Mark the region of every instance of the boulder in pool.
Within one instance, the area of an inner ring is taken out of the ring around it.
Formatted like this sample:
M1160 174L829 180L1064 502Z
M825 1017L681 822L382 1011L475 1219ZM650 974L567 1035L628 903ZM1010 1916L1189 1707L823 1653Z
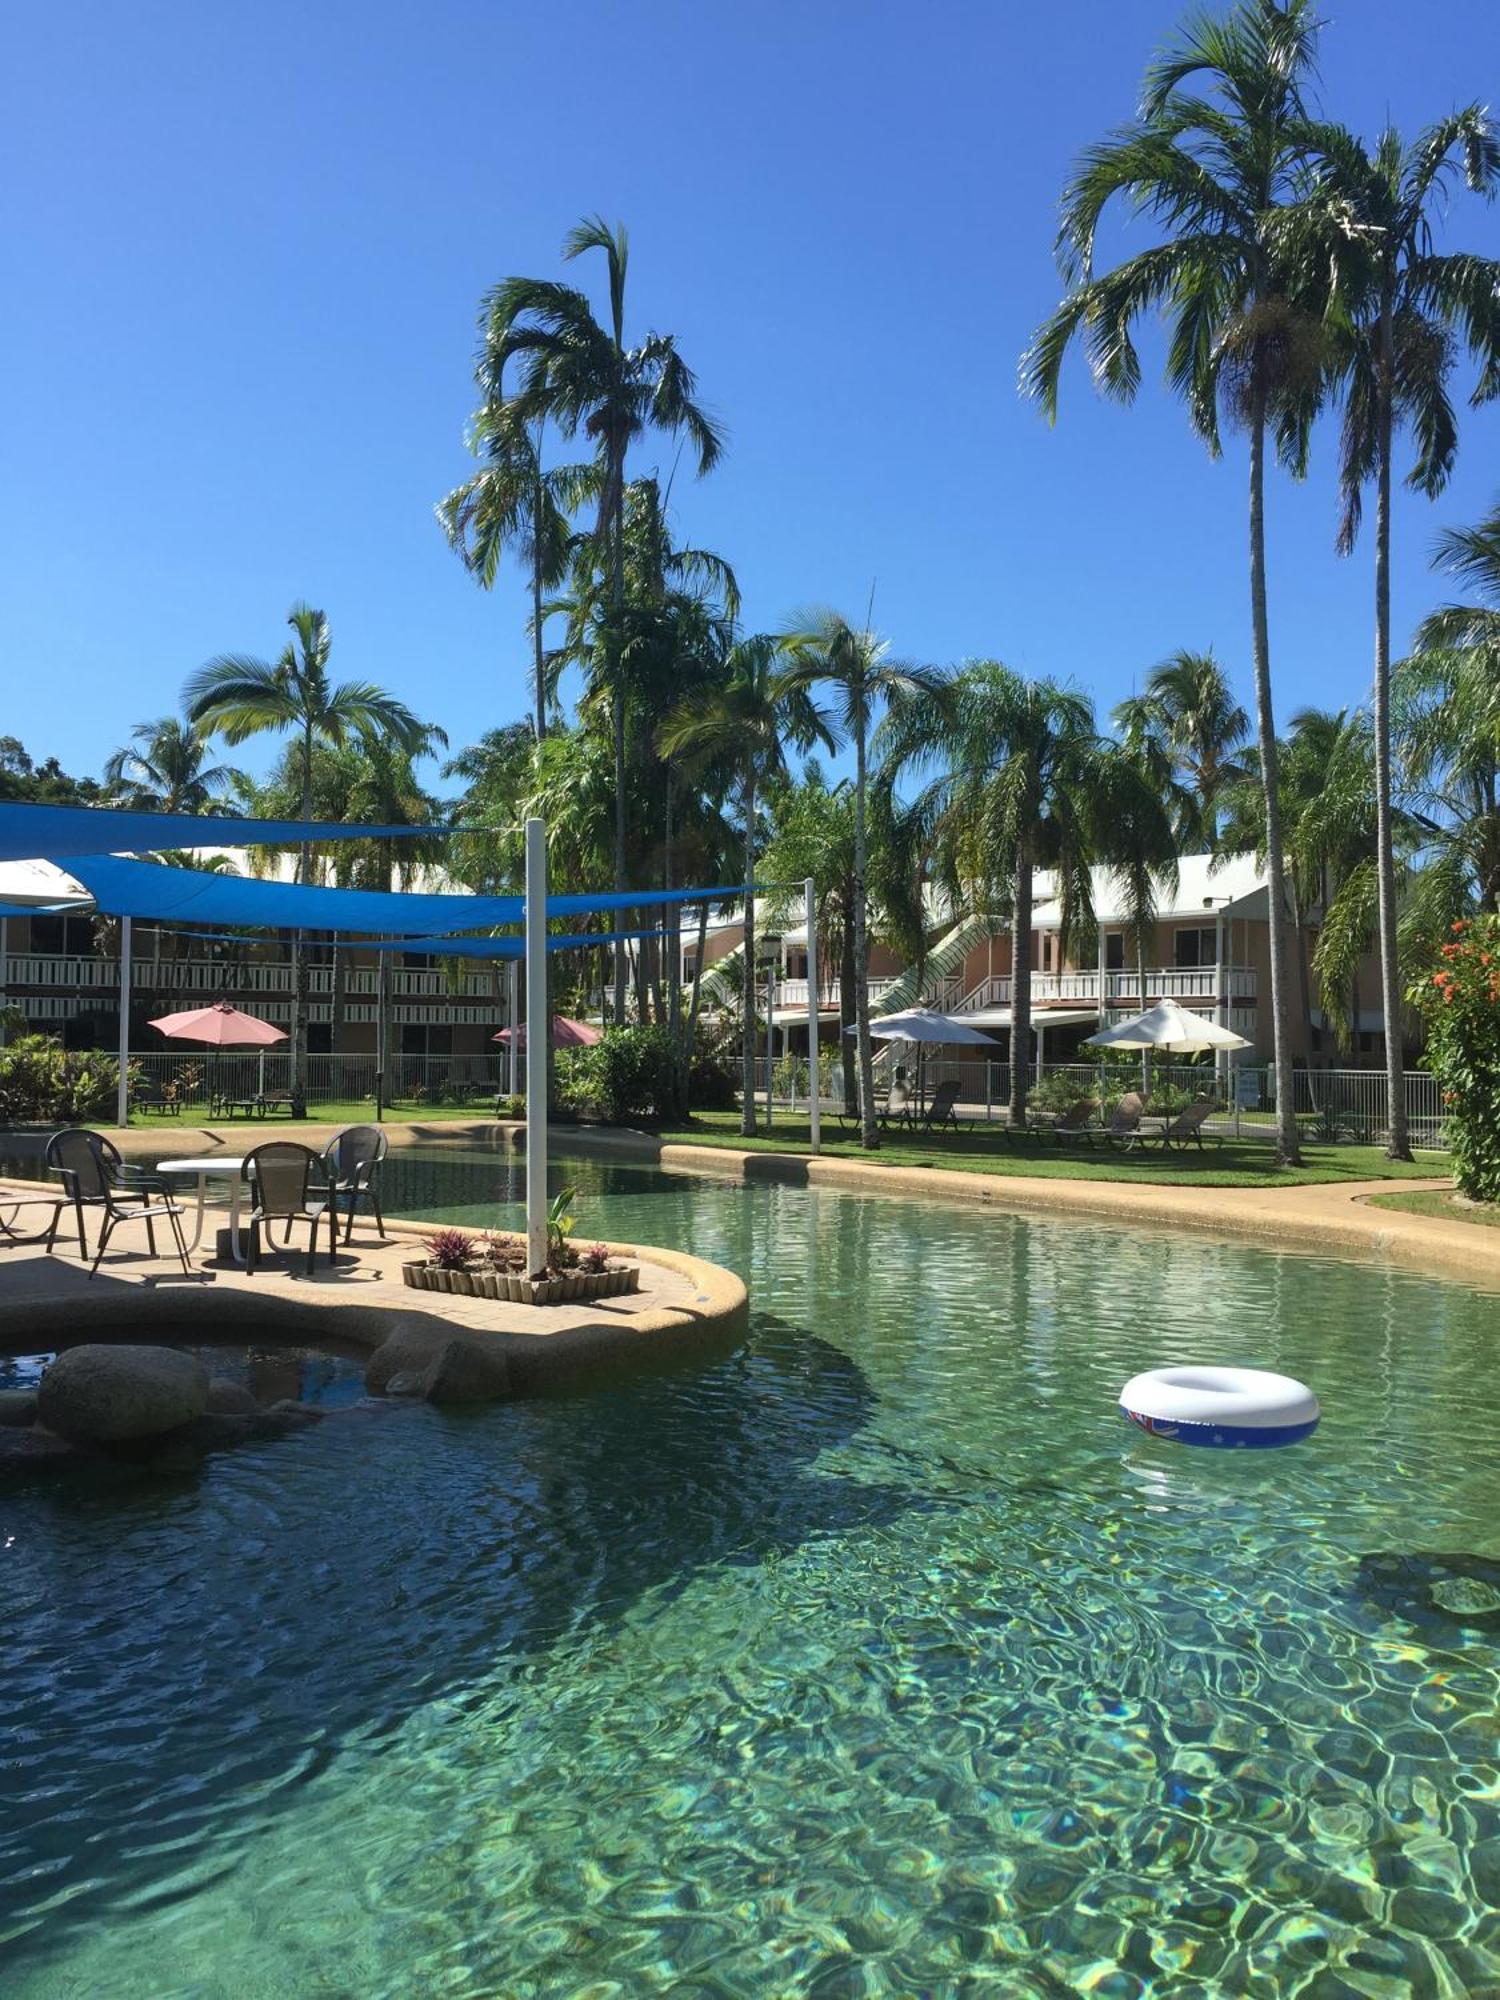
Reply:
M193 1356L169 1347L100 1344L79 1346L62 1352L43 1375L38 1397L38 1419L49 1430L69 1440L90 1443L114 1443L155 1436L193 1421L205 1412L209 1386L207 1372Z
M252 1392L241 1384L225 1377L214 1377L209 1380L206 1407L210 1413L249 1416L258 1414L261 1406Z
M38 1395L35 1389L0 1390L0 1427L28 1427L36 1421L38 1410Z
M397 1330L372 1354L364 1380L371 1393L418 1397L436 1405L509 1399L512 1393L508 1366L502 1349L492 1336L432 1327L404 1327Z

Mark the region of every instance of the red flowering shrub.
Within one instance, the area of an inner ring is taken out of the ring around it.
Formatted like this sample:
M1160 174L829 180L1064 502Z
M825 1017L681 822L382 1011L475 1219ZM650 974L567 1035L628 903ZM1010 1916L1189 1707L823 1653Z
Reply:
M1488 915L1454 923L1449 940L1439 949L1439 966L1420 981L1411 996L1427 1017L1427 1064L1438 1078L1448 1119L1456 1185L1471 1200L1500 1202L1500 917Z

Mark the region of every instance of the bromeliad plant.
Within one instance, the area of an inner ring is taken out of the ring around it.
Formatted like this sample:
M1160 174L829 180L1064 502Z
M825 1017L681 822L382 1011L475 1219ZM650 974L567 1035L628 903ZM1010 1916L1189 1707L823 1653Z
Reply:
M1426 1064L1438 1078L1449 1123L1449 1141L1457 1190L1474 1201L1500 1202L1500 917L1487 915L1453 922L1448 940L1439 949L1440 963L1408 995L1425 1013L1428 1030Z
M457 1228L445 1228L434 1232L423 1239L432 1264L441 1270L458 1271L470 1268L475 1261L476 1238Z

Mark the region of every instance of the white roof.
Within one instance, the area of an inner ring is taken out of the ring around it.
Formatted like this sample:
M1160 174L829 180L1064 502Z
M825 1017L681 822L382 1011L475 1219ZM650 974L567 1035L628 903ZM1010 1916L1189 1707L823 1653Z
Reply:
M1176 893L1169 895L1163 885L1158 892L1157 917L1163 920L1197 919L1202 924L1212 924L1221 912L1236 915L1264 914L1266 874L1251 853L1224 857L1197 854L1180 857ZM1096 919L1106 926L1127 921L1119 882L1109 868L1097 865L1090 870ZM1057 928L1061 914L1050 880L1039 873L1034 921L1039 929Z
M52 863L40 860L13 860L0 863L0 903L43 906L73 899L87 899L78 884L59 867Z

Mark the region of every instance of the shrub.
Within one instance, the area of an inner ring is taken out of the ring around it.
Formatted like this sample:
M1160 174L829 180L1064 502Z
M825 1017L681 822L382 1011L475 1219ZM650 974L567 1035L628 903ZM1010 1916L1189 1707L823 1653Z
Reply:
M1036 1110L1061 1114L1081 1098L1095 1095L1089 1088L1081 1086L1079 1077L1069 1072L1059 1071L1045 1074L1028 1095L1028 1106Z
M608 1029L599 1043L589 1047L560 1051L556 1062L558 1094L563 1106L580 1114L600 1117L613 1124L660 1117L671 1107L674 1094L674 1052L672 1035L665 1027L642 1025Z
M422 1239L432 1263L442 1270L464 1270L474 1261L475 1239L464 1231L454 1228L439 1229Z
M55 1037L29 1033L0 1048L0 1123L77 1123L110 1115L116 1105L119 1072L117 1060L95 1050L66 1051Z
M1421 980L1408 996L1423 1010L1428 1026L1427 1065L1438 1078L1449 1123L1449 1140L1456 1184L1460 1192L1475 1201L1500 1202L1500 918L1488 915L1454 923L1449 940L1439 948L1439 966Z

